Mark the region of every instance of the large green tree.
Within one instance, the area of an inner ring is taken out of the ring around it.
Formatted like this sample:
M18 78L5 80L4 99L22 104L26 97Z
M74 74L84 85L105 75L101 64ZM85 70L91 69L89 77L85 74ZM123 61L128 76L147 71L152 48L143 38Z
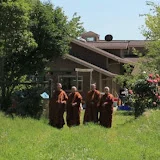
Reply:
M160 5L150 1L149 1L146 3L149 8L150 8L150 12L146 14L142 15L145 17L145 23L142 27L142 33L146 39L146 51L145 55L142 54L135 51L135 54L138 54L140 57L138 62L134 67L135 72L132 72L132 68L128 65L124 65L124 67L126 71L124 74L124 75L117 76L116 79L117 80L119 84L123 85L124 82L126 82L128 88L129 87L134 86L135 82L139 79L143 77L147 72L147 74L154 73L152 74L156 73L160 74L160 30Z
M160 84L159 78L160 70L160 5L152 2L147 2L147 4L150 8L150 12L148 14L144 14L145 18L145 24L142 28L142 32L143 34L146 38L146 49L147 49L145 55L141 56L143 55L139 53L136 53L140 55L139 62L134 66L134 70L136 70L135 75L132 71L130 66L128 65L124 65L124 67L126 71L124 75L117 76L116 79L122 86L125 81L126 83L127 88L132 89L133 89L134 94L130 96L128 96L128 101L131 101L130 105L134 107L135 111L135 115L136 117L140 115L144 112L146 108L158 108L159 106L159 97L160 93L158 85Z
M17 81L17 83L22 75L23 66L18 64L21 60L20 57L24 57L37 46L37 45L29 28L29 13L31 8L29 6L25 1L21 0L16 0L18 1L9 1L1 2L0 5L0 47L1 69L1 77L0 81L2 93L2 98L3 102L5 101L9 102L10 101L6 99L10 97L10 96L13 89L14 88L13 81Z
M62 9L58 7L56 8L50 3L43 3L38 0L6 0L4 1L0 1L0 54L1 66L0 81L2 93L2 97L3 101L8 100L16 84L20 82L22 76L27 75L35 74L35 72L43 72L44 69L48 61L52 60L57 57L62 55L68 53L69 49L69 45L72 39L78 37L83 31L82 23L80 23L80 18L74 14L72 19L69 21L67 17L64 13Z
M54 9L53 5L50 3L46 3L44 4L40 2L37 2L34 6L31 15L31 21L30 28L35 40L38 45L38 47L31 53L31 57L29 57L30 61L31 64L32 60L33 60L37 71L42 70L45 66L47 61L62 55L68 53L69 49L69 45L72 39L78 37L81 33L83 30L83 28L80 22L80 17L77 17L76 14L72 16L74 17L69 21L68 19L65 15L61 8L58 7Z
M143 63L143 64L147 70L149 70L151 72L155 72L160 73L160 38L160 5L156 3L148 1L147 4L150 8L150 12L149 13L144 15L145 17L145 24L142 31L143 35L145 36L147 40L149 40L146 46L146 47L148 51L146 55L147 63Z

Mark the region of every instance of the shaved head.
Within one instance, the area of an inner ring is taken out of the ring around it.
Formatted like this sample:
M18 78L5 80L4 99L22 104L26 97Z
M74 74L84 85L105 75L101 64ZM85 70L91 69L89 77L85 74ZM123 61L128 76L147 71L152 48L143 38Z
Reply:
M77 90L78 89L74 86L72 86L71 91L73 93L75 93Z
M60 90L62 88L62 84L61 83L57 83L57 90Z
M104 86L104 91L107 95L109 93L110 89L110 88L106 86L105 88Z
M96 90L96 84L94 83L95 84L91 84L91 90L94 90L92 91Z

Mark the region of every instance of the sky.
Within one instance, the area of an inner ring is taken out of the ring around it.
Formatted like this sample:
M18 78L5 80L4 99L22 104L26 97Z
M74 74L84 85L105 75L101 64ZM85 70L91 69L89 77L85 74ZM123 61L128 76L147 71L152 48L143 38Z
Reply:
M81 22L83 22L83 26L86 31L92 31L100 35L100 39L103 40L105 36L105 35L110 34L112 35L114 40L140 40L145 39L141 33L141 29L140 29L145 23L144 17L138 15L148 13L150 8L146 5L146 0L51 0L52 3L56 6L62 7L64 12L69 17L67 18L72 18L72 17L75 12L80 16L81 16Z

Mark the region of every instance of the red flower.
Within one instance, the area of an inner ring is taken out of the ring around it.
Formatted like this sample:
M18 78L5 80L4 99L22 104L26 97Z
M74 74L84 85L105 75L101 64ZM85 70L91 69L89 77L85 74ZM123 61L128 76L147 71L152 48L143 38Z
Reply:
M160 78L157 78L157 82L160 82Z
M154 102L153 101L153 105L156 105L158 103Z
M157 79L154 79L153 81L154 83L158 83Z
M160 96L158 96L159 101L160 100Z
M149 78L153 78L153 74L149 74Z
M148 79L147 82L152 83L153 83L153 80L152 79Z
M127 91L130 93L128 94L133 94L133 91L131 90Z
M157 97L160 95L157 93L154 95Z

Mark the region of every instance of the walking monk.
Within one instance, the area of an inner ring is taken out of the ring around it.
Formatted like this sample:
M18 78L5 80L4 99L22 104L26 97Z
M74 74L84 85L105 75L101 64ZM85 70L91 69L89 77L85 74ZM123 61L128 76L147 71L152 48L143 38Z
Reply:
M105 94L102 96L100 104L100 125L105 126L103 127L111 128L112 122L113 105L114 99L113 95L109 93L109 87L105 87L104 90Z
M98 112L100 100L100 93L97 89L96 91L96 86L97 85L93 84L91 86L91 91L88 92L86 99L86 107L84 117L84 123L89 122L99 123L98 122Z
M71 92L68 97L67 104L67 116L66 118L67 124L70 128L72 126L76 126L80 125L80 112L81 108L80 106L82 99L82 97L78 91L77 93L77 89L74 85L71 90Z
M64 117L63 117L65 109L65 105L68 98L66 94L62 89L62 85L59 83L57 83L57 89L53 94L52 98L50 99L49 106L49 123L51 126L61 129L59 128L63 128L64 122Z

